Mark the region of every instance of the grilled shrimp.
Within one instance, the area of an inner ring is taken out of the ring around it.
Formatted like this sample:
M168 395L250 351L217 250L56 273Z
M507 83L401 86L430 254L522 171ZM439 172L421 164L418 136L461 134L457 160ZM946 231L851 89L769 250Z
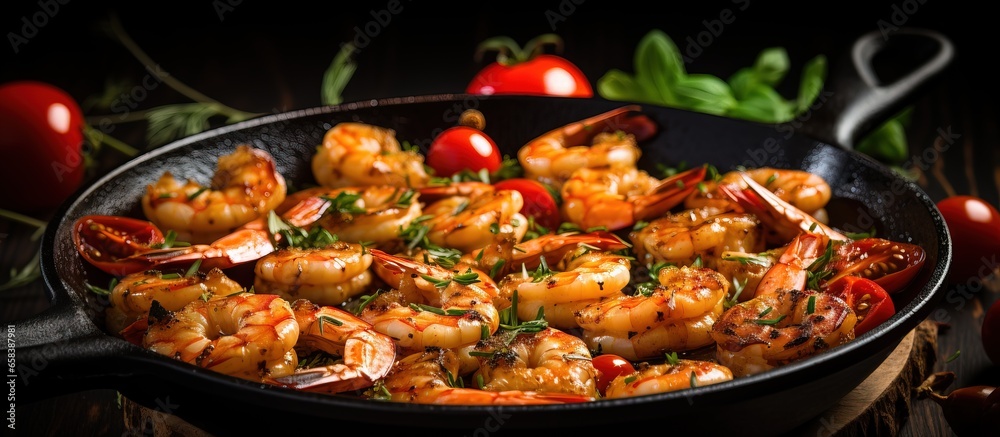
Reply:
M835 296L815 291L779 290L738 304L725 312L711 328L711 335L717 344L717 356L720 363L731 369L737 377L756 374L793 361L814 355L828 349L848 342L854 338L854 327L858 319L850 306Z
M723 308L722 301L711 310L700 316L684 319L674 320L654 326L641 332L630 331L582 331L581 336L591 350L615 354L632 361L661 357L668 351L689 351L712 345L715 341L711 337L712 325L718 320Z
M758 219L751 214L728 212L710 207L683 211L652 220L643 228L630 232L629 239L634 245L634 251L638 260L647 266L659 262L689 265L700 256L705 266L714 268L724 251L749 252L761 252L764 248L763 227Z
M292 204L287 210L282 211L283 218L300 227L305 224L317 225L338 236L340 240L356 243L364 241L380 246L399 240L399 229L407 227L411 222L422 215L422 205L418 202L419 193L414 190L393 186L381 185L379 186L349 187L332 189L328 188L313 188L300 191L290 195L286 205Z
M297 389L330 393L336 393L367 388L386 375L392 369L396 356L396 345L391 338L374 330L372 326L350 313L335 307L317 305L301 298L291 304L300 332L298 342L295 347L303 357L313 351L318 350L341 357L336 363L298 370L292 375L276 379L277 383Z
M562 329L571 329L577 327L575 320L569 320L565 317L557 317L561 314L568 315L566 310L574 311L584 305L601 299L619 295L630 280L630 263L627 257L606 252L587 252L588 248L582 247L566 254L563 261L554 266L555 271L538 268L533 274L529 274L526 269L520 273L513 273L502 279L499 284L501 299L511 301L516 291L518 298L517 316L523 320L533 320L541 307L545 314L552 314L556 317L549 321L552 326Z
M746 175L759 184L765 187L780 199L805 212L815 216L820 214L831 198L832 190L828 183L819 175L801 170L781 169L766 167L744 170ZM691 209L709 206L725 209L731 209L734 205L729 197L717 189L720 184L730 184L734 183L741 188L747 188L738 170L723 174L718 182L712 181L705 182L705 189L694 192L685 200L685 208Z
M338 305L366 291L373 281L373 275L369 268L373 259L370 253L359 244L337 241L324 248L310 249L286 248L271 253L258 260L255 267L254 289L259 293L276 294L288 300L305 299L320 305Z
M724 382L734 379L732 371L726 367L709 361L691 360L680 359L676 364L655 364L641 363L634 373L626 374L621 374L611 381L606 389L606 398L617 398L630 397L669 392Z
M474 405L527 405L587 402L595 400L590 396L555 393L540 393L529 391L513 390L497 392L464 387L459 371L460 367L460 359L454 350L431 347L398 360L389 375L384 379L383 386L390 395L390 401L425 404Z
M632 226L640 220L647 220L660 216L682 202L704 177L707 169L700 167L677 174L662 181L641 170L631 167L616 167L605 169L582 168L573 172L570 178L562 185L561 194L563 201L561 211L564 219L575 224L584 229L604 227L612 231Z
M379 295L365 305L359 316L374 326L376 330L395 339L401 348L414 350L432 346L447 348L459 347L473 343L495 332L499 325L499 312L493 304L491 293L479 285L480 275L476 272L457 273L445 269L390 255L380 250L372 249L375 273L393 290Z
M597 372L591 361L591 355L585 343L577 337L550 327L537 332L522 333L502 331L478 343L475 349L480 362L478 374L482 376L483 389L491 391L530 391L540 393L560 393L593 397L597 397L596 380Z
M491 185L479 183L462 183L443 188L456 188L460 190L453 195L441 198L426 205L422 211L431 218L423 223L428 226L427 238L432 243L439 246L454 248L466 253L483 248L493 243L497 232L512 232L519 241L527 229L528 221L520 212L524 202L520 192L513 190L493 190ZM443 187L432 187L421 191L422 195L432 191L440 191ZM460 191L469 186L474 187L469 191ZM426 196L432 198L439 195Z
M190 276L182 276L176 273L165 274L161 271L152 270L130 274L122 277L111 291L110 298L110 306L106 311L106 325L110 332L118 333L134 322L146 317L154 301L167 311L178 311L190 302L200 299L208 299L215 296L224 296L243 291L243 286L226 276L220 269L213 269L206 273L198 272ZM144 324L133 329L145 330Z
M558 188L579 168L603 168L614 167L633 168L641 155L635 136L619 130L617 124L622 116L637 109L633 106L627 106L603 113L593 117L552 130L532 140L518 151L518 159L525 172L525 177L549 184Z
M312 168L314 177L322 186L331 188L388 185L392 186L417 188L425 185L429 179L423 165L424 157L415 151L404 151L395 137L394 130L362 123L344 122L334 126L326 132L323 142L312 159Z
M658 271L658 285L650 291L630 296L622 295L600 300L578 311L577 322L582 329L592 331L633 332L641 333L656 326L684 319L696 318L713 311L728 294L728 282L719 272L706 268L690 268L685 266L680 268L663 268Z
M213 371L246 379L259 381L289 375L297 365L297 356L293 349L299 337L299 328L289 302L275 295L242 293L237 295L207 300L195 300L176 312L169 312L156 305L150 310L150 324L143 340L143 346L151 351Z
M279 206L285 198L287 188L283 176L277 171L273 157L263 150L241 144L233 153L219 157L216 171L209 187L204 187L192 180L184 182L177 179L169 172L165 172L156 183L148 185L146 193L142 198L143 211L148 219L161 229L174 231L179 241L194 243L208 243L227 235L241 226L265 215Z

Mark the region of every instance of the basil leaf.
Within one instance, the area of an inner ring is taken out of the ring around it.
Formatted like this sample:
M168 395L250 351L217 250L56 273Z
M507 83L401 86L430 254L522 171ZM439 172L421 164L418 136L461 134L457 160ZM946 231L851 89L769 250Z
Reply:
M742 99L725 114L728 116L766 123L781 123L791 120L794 116L792 104L787 101L770 86L763 84L759 84L748 93L747 97Z
M735 98L739 100L743 100L748 96L749 92L759 84L758 76L754 69L749 67L740 69L729 78L728 82Z
M683 63L679 51L671 39L663 32L659 30L653 30L646 34L637 46L634 62L635 62L636 79L644 90L654 94L662 104L675 106L678 102L673 87L685 74Z
M759 82L774 86L779 84L789 69L789 59L785 48L776 47L763 50L759 55L753 67Z
M796 114L801 113L808 110L823 88L823 85L826 78L827 68L826 56L820 55L807 62L803 69L797 100Z
M876 130L861 140L856 147L857 151L861 152L881 161L894 164L900 163L906 160L909 154L905 134L905 130L901 121L895 118L886 122Z
M643 103L658 103L655 98L650 98L655 96L656 91L645 90L641 84L636 81L634 77L620 70L613 69L609 71L599 79L596 84L597 91L600 96L609 100L628 101Z
M686 76L677 81L673 89L682 107L711 114L723 115L737 103L731 89L727 83L715 76L704 74L696 74Z

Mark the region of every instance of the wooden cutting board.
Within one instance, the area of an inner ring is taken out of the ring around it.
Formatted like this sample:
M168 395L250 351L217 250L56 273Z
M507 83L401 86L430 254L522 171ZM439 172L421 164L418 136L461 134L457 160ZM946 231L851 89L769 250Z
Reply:
M794 436L809 436L844 437L898 434L910 413L913 389L928 376L936 360L938 327L933 321L925 321L903 338L897 347L876 371L829 410L790 434ZM173 415L147 408L123 397L122 404L126 433L178 437L210 437L210 434Z

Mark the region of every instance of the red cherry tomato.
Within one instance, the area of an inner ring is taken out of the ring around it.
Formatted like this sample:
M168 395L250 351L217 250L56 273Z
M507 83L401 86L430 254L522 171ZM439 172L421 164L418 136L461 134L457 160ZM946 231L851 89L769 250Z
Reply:
M984 349L989 359L996 365L1000 366L1000 300L998 300L991 305L984 318L981 330L981 336Z
M494 184L496 190L515 190L521 193L524 203L521 213L534 219L535 223L554 231L561 223L559 207L550 190L543 184L533 180L521 178L514 178L501 181Z
M0 186L5 187L4 195L0 197L0 208L24 211L36 211L57 206L81 186L85 172L84 156L82 151L84 122L82 111L75 100L63 90L45 83L33 81L16 81L0 85L0 152L7 157L0 165Z
M138 262L134 264L121 260L133 254L150 249L152 245L165 243L164 235L155 225L148 221L116 216L89 215L80 218L74 223L73 234L74 245L85 260L104 271L117 276L123 276L148 264Z
M895 312L894 303L886 290L872 280L855 276L847 276L830 284L827 293L838 297L846 302L854 311L858 319L854 329L856 335L860 335L874 328L889 319Z
M436 176L449 177L465 169L475 172L485 169L490 172L496 171L502 165L502 156L497 145L490 137L480 130L466 126L455 126L445 130L435 138L429 147L426 159L428 165L434 169Z
M828 267L836 273L825 284L831 284L847 276L857 276L873 280L889 293L895 293L907 285L919 271L926 261L926 253L920 246L877 238L866 238L843 244L837 251Z
M974 277L982 278L990 274L991 269L987 264L994 261L996 255L1000 255L1000 212L992 205L977 197L962 195L945 198L938 202L937 206L949 229L953 246L953 257L949 273L949 279L955 282L963 282Z
M634 373L636 368L627 360L620 356L612 354L602 354L597 356L593 357L592 362L598 372L597 383L597 388L602 397L610 382L620 375Z
M578 67L566 59L556 55L542 54L527 61L508 65L495 62L487 66L477 73L467 87L466 92L470 94L524 94L575 97L593 97L593 91L588 79Z

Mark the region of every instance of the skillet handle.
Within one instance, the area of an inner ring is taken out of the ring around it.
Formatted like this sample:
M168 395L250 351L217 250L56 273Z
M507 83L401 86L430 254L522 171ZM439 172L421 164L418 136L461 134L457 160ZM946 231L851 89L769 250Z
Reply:
M823 91L814 103L811 111L789 123L794 128L801 128L801 132L816 139L851 150L860 140L902 109L919 90L948 66L954 57L954 46L948 38L932 30L912 28L901 28L886 36L880 31L875 31L862 36L854 43L848 56L849 62L842 63L840 69L831 74ZM885 49L897 46L911 56L920 53L921 42L933 41L936 46L934 54L925 62L911 72L888 84L880 84L873 67L873 58Z
M108 388L106 379L117 373L114 357L121 356L127 351L129 344L125 341L112 338L98 329L89 318L82 308L64 300L35 316L8 324L7 328L8 348L12 339L14 344L14 377L7 379L15 381L18 401L31 402L63 394L94 388Z

